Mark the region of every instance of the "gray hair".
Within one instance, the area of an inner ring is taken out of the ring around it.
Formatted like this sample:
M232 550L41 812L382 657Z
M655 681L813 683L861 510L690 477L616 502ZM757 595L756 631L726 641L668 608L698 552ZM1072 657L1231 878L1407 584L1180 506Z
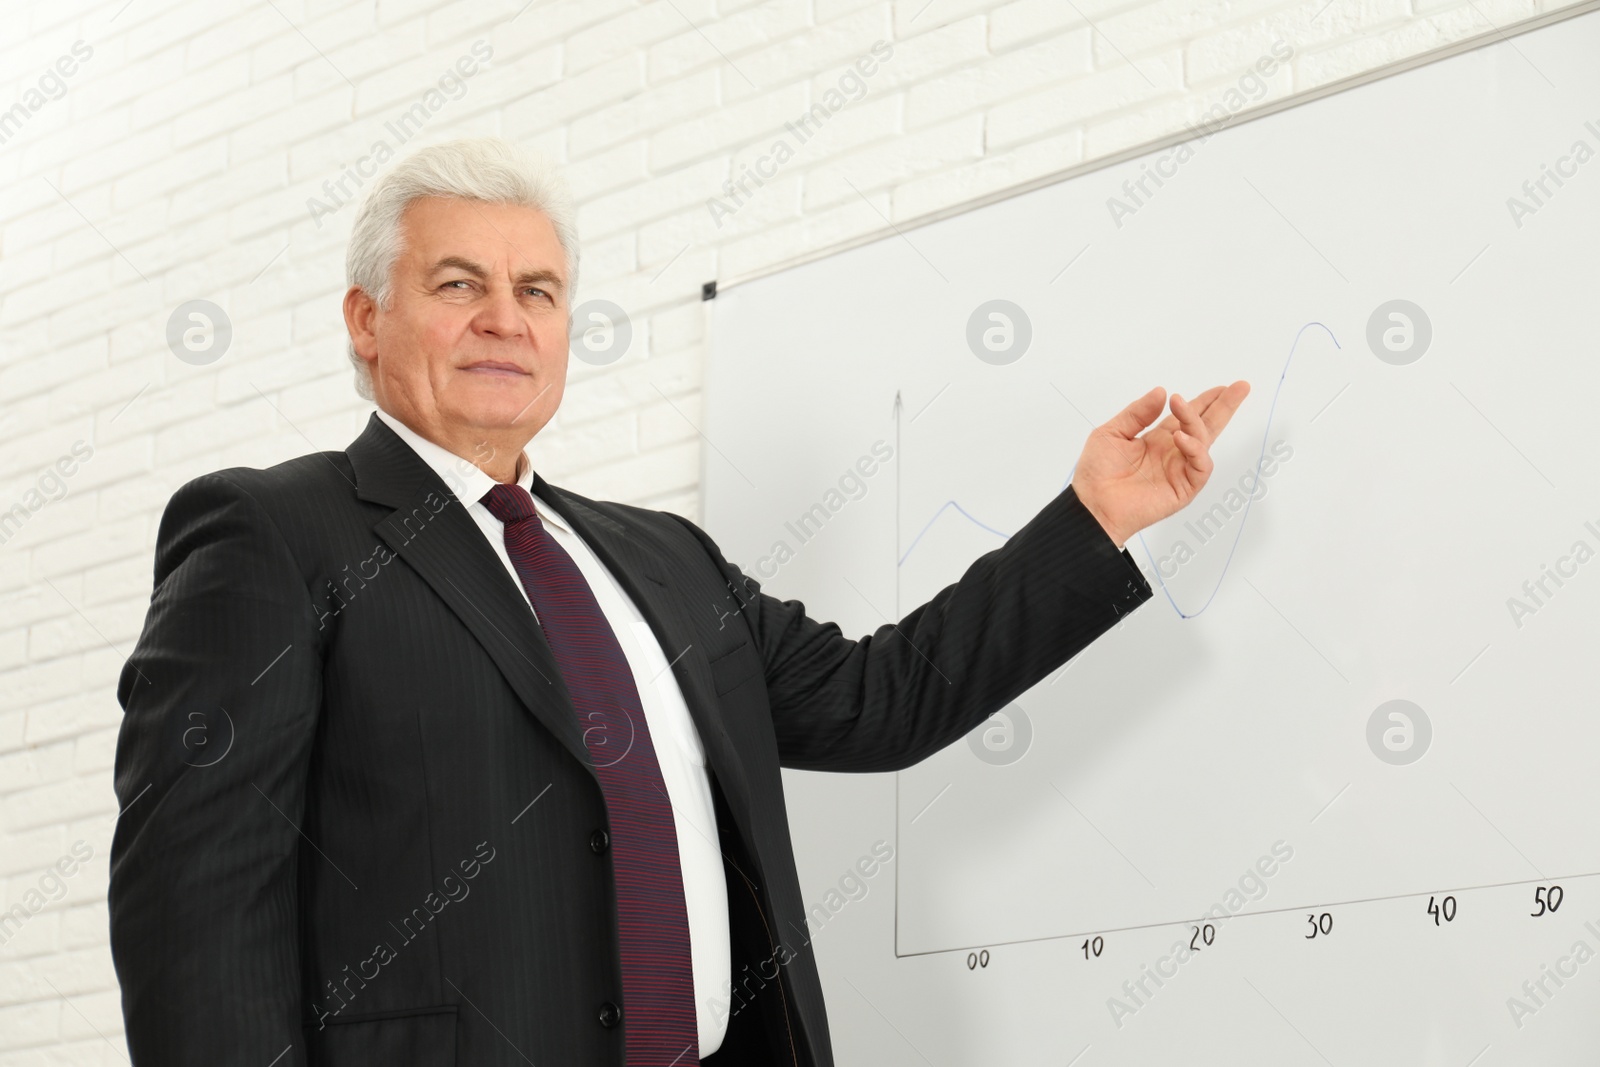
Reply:
M371 188L355 219L347 251L347 285L360 287L385 311L390 307L392 270L402 251L401 215L413 200L434 196L529 207L547 215L566 256L568 294L576 293L579 259L575 209L563 175L547 158L525 152L500 137L460 138L424 148L401 161ZM370 368L349 343L348 356L356 372L356 391L365 400L374 400Z

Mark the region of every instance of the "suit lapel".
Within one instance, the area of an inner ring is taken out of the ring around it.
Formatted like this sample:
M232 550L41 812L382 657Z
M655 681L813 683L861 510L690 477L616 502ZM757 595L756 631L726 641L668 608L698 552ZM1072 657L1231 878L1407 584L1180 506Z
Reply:
M522 595L463 504L456 499L435 471L374 414L363 433L346 451L356 475L357 497L396 509L373 527L376 533L434 590L482 645L528 710L591 774L595 774L572 702L548 645Z
M696 629L685 614L684 599L661 578L660 555L641 542L639 535L592 506L583 498L547 484L536 472L532 491L561 514L617 580L649 624L674 673L712 769L733 803L733 811L744 813L749 796L742 760L728 737L723 725L705 650L695 639Z

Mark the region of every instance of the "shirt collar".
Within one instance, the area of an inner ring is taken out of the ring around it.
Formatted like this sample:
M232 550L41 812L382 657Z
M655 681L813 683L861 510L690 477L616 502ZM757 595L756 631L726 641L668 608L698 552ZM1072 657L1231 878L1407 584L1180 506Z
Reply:
M468 459L460 456L424 437L387 412L379 408L375 414L416 452L418 456L434 470L454 494L466 505L481 504L481 499L498 482ZM542 523L555 526L565 532L571 532L569 524L537 496L533 496L536 512ZM534 471L525 450L518 456L519 472L516 484L531 492Z

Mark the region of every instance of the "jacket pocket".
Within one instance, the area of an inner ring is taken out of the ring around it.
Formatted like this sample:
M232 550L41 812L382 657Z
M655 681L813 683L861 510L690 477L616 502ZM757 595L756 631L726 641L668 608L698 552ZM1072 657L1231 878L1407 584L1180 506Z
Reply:
M728 692L761 669L761 661L747 640L729 652L709 661L709 667L713 676L715 693L720 696Z
M455 1067L457 1014L456 1005L442 1005L340 1020L331 1018L320 1030L315 1024L305 1024L309 1067Z

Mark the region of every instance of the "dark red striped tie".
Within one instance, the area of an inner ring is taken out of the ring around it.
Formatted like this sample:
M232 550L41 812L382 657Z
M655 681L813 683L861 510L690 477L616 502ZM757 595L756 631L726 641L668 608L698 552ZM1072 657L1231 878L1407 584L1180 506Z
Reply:
M623 984L623 1013L627 1067L686 1067L699 1064L690 943L674 819L630 665L580 569L538 520L530 493L519 485L496 484L481 500L503 524L506 548L537 616L584 729L585 742L599 777L608 813L610 848L615 873Z

